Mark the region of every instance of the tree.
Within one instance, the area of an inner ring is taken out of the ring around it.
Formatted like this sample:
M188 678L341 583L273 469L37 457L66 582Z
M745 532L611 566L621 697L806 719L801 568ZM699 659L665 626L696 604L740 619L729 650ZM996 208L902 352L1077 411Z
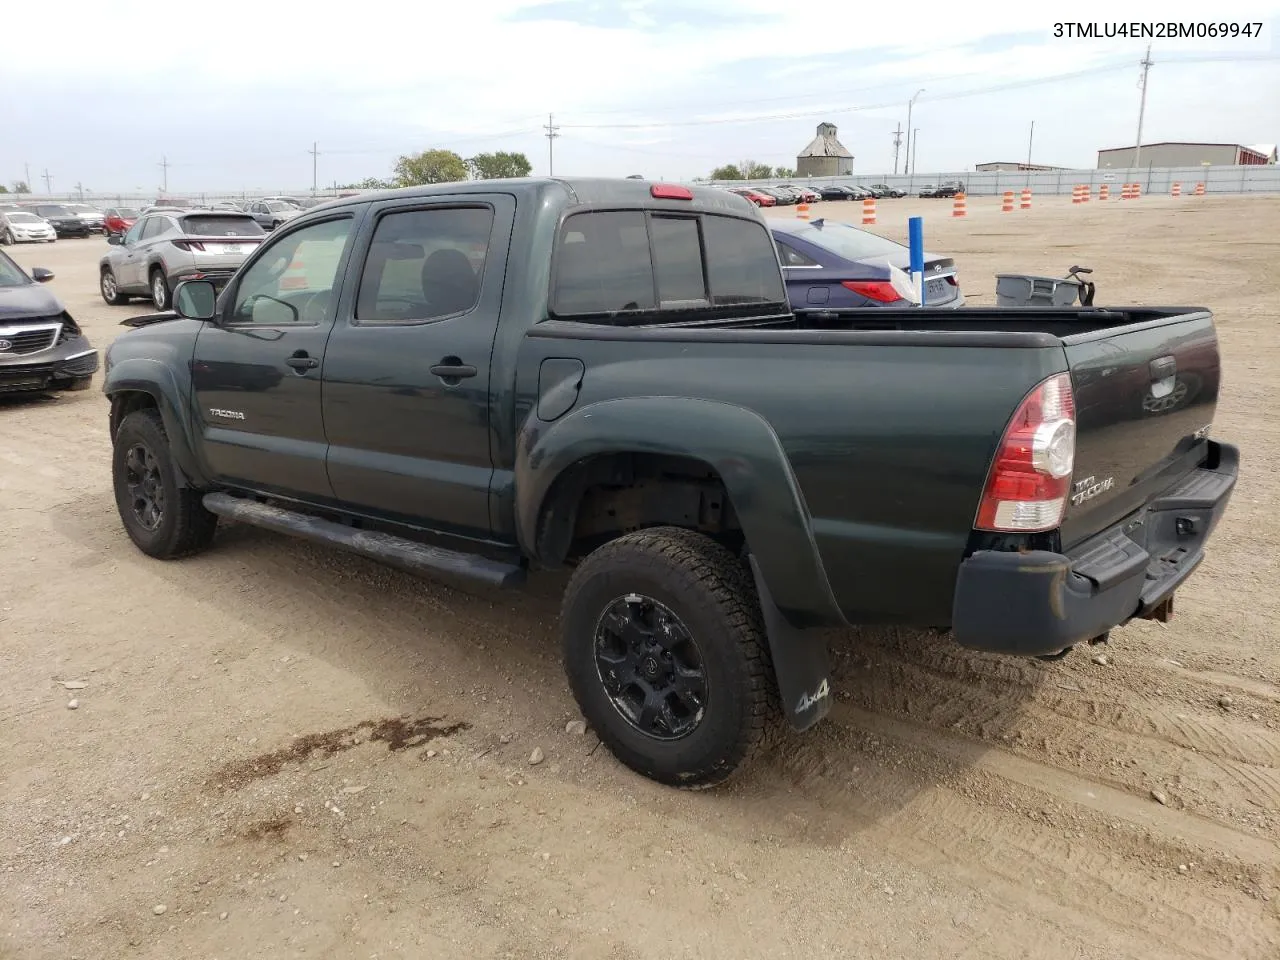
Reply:
M773 170L770 166L758 163L752 160L746 160L739 165L742 172L742 178L750 180L761 179L769 179L774 175Z
M736 165L728 164L715 168L710 175L710 179L715 180L738 180L742 179L742 173Z
M376 190L391 189L397 185L390 180L368 177L357 183L352 183L338 186L337 189L348 190Z
M402 155L395 164L394 177L397 186L408 186L468 180L468 169L466 163L461 156L450 150L437 149L427 151L414 155Z
M494 179L527 177L532 170L531 163L524 153L500 152L493 153L482 153L468 160L467 164L476 179Z
M20 194L26 194L31 193L29 185L24 181L14 181L12 184L12 192Z
M0 184L0 194L5 194L9 193L8 188L2 184Z
M789 168L779 167L774 169L774 176L780 179L790 179L796 177L796 170Z

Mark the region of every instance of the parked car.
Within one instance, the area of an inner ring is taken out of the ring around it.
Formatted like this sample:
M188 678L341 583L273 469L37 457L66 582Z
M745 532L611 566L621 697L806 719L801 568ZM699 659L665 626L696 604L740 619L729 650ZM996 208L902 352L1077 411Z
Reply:
M45 268L35 268L28 274L0 250L0 394L88 389L99 364L99 356L59 299L43 285L55 276Z
M161 211L142 216L123 236L110 235L107 242L113 247L100 260L100 291L105 303L119 306L135 296L149 296L157 310L168 309L172 289L184 279L206 279L220 288L262 240L265 232L249 214L227 211Z
M90 231L88 225L80 216L61 204L32 204L24 207L27 211L48 222L54 228L57 238L70 237L88 237Z
M822 187L820 192L822 200L829 201L846 201L853 198L852 191L847 187L840 185L827 185Z
M23 242L55 242L57 232L49 222L24 209L0 211L0 242L7 245Z
M906 198L907 192L900 188L891 187L885 184L873 184L868 189L872 191L877 199L882 198Z
M775 198L776 205L794 205L801 202L801 197L798 191L773 186L755 188Z
M272 230L300 215L302 211L288 201L277 199L251 201L244 210L253 217L260 226L266 230Z
M107 350L105 386L115 500L124 531L142 553L166 560L206 549L223 519L262 526L426 573L495 585L518 584L530 568L572 568L561 610L561 645L570 687L590 727L625 765L660 782L694 788L721 782L768 739L768 719L780 713L801 730L820 720L833 703L825 629L853 622L948 627L960 645L1012 656L1057 656L1135 618L1168 618L1174 594L1198 566L1237 481L1239 449L1207 436L1219 396L1211 377L1185 406L1133 421L1128 406L1163 383L1134 379L1100 399L1072 382L1098 364L1218 369L1214 318L1205 308L790 310L772 234L754 206L723 191L647 181L536 178L420 186L324 204L268 236L221 293L203 279L178 286L175 312L133 319Z
M105 235L110 236L114 234L123 235L136 222L140 215L140 211L135 208L125 207L112 207L105 210L103 231Z
M103 211L87 204L79 203L65 203L64 207L82 218L88 227L91 234L97 234L103 231L105 217Z
M729 187L728 192L734 193L747 199L758 207L772 207L777 205L777 199L773 196L754 188L736 187Z
M903 271L910 270L909 247L853 226L823 218L815 220L771 220L770 224L786 281L789 301L793 309L815 308L865 308L909 305L907 300L893 287L889 265ZM926 253L924 293L926 306L957 307L964 305L953 258Z
M801 202L810 203L819 202L822 198L819 191L808 187L797 186L792 184L780 184L779 188L791 191L799 195Z
M920 198L951 198L964 191L965 187L961 181L948 181L938 185L929 184L922 188L919 194Z
M186 198L164 197L158 197L154 202L143 209L142 213L147 213L157 209L178 210L192 209L199 206L191 200Z

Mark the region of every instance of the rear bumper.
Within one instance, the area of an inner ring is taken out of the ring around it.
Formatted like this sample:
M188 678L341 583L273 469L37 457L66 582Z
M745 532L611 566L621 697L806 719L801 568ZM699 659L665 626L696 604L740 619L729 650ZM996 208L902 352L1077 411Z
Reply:
M961 563L955 591L952 626L956 640L964 647L1012 655L1050 655L1102 634L1135 618L1150 617L1200 565L1207 540L1225 511L1238 476L1239 452L1234 445L1211 442L1206 463L1127 520L1073 549L1068 555L1044 551L1020 553L978 551Z

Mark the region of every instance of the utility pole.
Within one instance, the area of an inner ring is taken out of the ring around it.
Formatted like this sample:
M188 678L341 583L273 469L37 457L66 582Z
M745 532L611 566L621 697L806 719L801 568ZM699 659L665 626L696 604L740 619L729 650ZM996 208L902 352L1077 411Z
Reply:
M52 194L52 180L53 178L46 167L43 174L43 179L45 180L47 193Z
M894 175L896 176L898 172L899 157L899 153L902 142L902 131L901 124L899 121L894 136Z
M317 142L313 142L313 147L309 152L313 158L313 182L312 193L314 197L317 192L317 162L319 154Z
M76 188L79 200L83 201L84 197L84 193L81 181L76 183Z
M911 169L913 174L917 171L918 139L919 128L914 129L911 141L912 148Z
M163 192L167 195L168 193L167 180L167 170L170 165L167 159L167 155L162 157L162 161L158 165L162 167L163 175Z
M911 170L914 170L914 157L912 151L913 134L911 124L912 109L915 101L921 93L925 92L924 87L916 92L910 100L908 106L908 112L907 123L908 133L906 155L906 161ZM904 167L904 173L908 172Z
M1027 162L1028 169L1030 168L1032 155L1032 146L1034 134L1034 119L1030 124L1030 130L1028 143Z
M1151 44L1149 44L1146 53L1141 63L1142 71L1140 83L1141 91L1140 108L1138 120L1134 161L1134 168L1140 167L1140 162L1142 138L1142 132L1146 103L1148 73L1152 62L1150 58Z
M549 114L549 122L544 127L548 141L549 161L549 175L554 176L554 139L559 136L559 127L554 124L553 114Z
M24 162L24 183L26 187L26 191L29 195L32 192L30 184L31 182L29 166L29 162Z

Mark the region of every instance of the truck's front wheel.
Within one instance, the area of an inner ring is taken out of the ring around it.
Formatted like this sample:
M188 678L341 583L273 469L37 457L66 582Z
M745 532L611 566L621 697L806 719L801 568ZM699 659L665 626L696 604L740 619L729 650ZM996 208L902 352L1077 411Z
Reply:
M707 787L725 780L750 756L776 724L776 691L759 609L750 580L732 553L705 536L678 528L652 528L620 537L590 554L575 571L564 597L562 621L565 664L571 688L587 720L618 759L638 773L660 782L683 787Z
M119 514L126 531L137 547L150 556L162 559L173 559L196 552L211 543L218 517L204 509L199 491L181 485L161 416L157 410L150 408L131 412L121 422L115 436L112 463L114 493Z

